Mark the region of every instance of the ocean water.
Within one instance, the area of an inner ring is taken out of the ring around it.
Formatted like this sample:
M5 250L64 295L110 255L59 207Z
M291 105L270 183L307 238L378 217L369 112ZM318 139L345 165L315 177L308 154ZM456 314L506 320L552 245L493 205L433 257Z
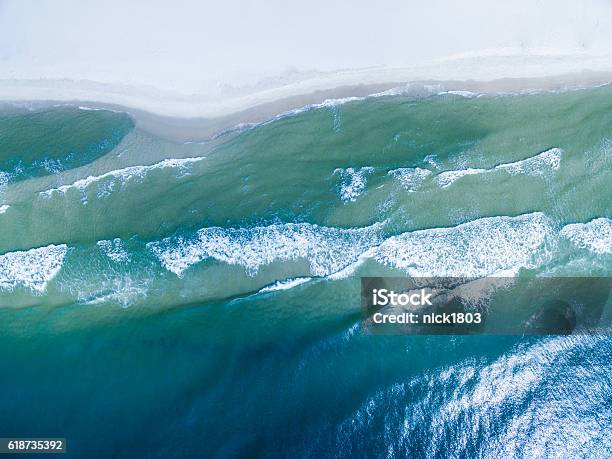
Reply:
M7 107L0 111L0 437L66 437L69 457L402 457L609 457L612 447L612 340L607 336L492 337L482 336L369 336L360 331L359 276L612 276L612 86L563 92L477 96L469 93L396 94L345 101L331 101L227 133L208 142L176 144L139 130L126 114L73 107L37 108Z

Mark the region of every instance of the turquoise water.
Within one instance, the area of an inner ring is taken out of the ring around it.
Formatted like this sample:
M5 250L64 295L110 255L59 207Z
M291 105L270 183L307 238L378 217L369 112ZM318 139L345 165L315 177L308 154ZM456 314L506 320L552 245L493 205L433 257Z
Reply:
M611 342L607 336L531 337L385 337L360 333L359 277L380 275L441 276L612 276L612 87L567 92L477 97L443 94L420 97L400 95L313 107L203 143L175 144L139 130L125 114L65 107L31 110L8 108L0 114L0 307L0 437L66 436L70 455L90 457L317 456L507 457L536 455L605 457L612 447Z
M93 111L86 116L79 110L69 107L61 107L39 110L27 110L24 114L24 109L16 107L4 107L0 112L0 166L5 182L58 173L64 170L84 165L111 151L133 127L131 119L125 114L120 115L105 111Z

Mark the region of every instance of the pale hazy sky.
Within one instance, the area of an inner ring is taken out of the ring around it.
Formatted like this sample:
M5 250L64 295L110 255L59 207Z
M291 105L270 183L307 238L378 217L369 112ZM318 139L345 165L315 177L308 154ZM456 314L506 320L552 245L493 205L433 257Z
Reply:
M315 0L294 2L281 0L253 1L244 0L200 1L73 0L0 0L0 78L76 78L135 84L149 84L164 88L176 86L196 91L219 84L239 84L263 77L272 77L288 70L332 70L383 65L404 66L419 64L432 59L460 53L505 48L526 52L538 51L612 53L612 0L541 0L489 1L485 0L347 1Z

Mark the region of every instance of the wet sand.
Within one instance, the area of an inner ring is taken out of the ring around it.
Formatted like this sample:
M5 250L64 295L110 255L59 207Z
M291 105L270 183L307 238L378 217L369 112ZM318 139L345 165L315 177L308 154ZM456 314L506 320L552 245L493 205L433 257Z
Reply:
M248 125L261 123L302 108L323 103L340 104L351 98L361 98L375 95L400 93L419 97L446 91L463 91L481 95L509 94L516 93L573 90L612 83L612 71L584 71L536 78L500 78L487 81L469 80L425 80L407 81L397 80L373 84L343 85L331 88L309 91L302 94L282 96L290 91L286 88L277 88L274 93L260 99L269 101L257 103L257 96L242 101L244 108L237 104L233 110L220 111L218 116L197 116L197 108L207 104L195 96L190 108L189 98L182 99L167 93L159 93L148 100L141 98L146 92L141 88L141 93L132 91L133 98L125 95L130 88L120 88L99 84L91 84L87 90L78 90L68 82L32 82L0 81L0 99L7 103L39 107L54 105L74 105L90 109L106 109L125 112L131 115L140 129L165 139L178 142L199 142L209 140L225 132L235 130ZM15 91L14 101L9 97L11 85L20 87L22 91ZM182 116L175 113L193 113L195 116Z

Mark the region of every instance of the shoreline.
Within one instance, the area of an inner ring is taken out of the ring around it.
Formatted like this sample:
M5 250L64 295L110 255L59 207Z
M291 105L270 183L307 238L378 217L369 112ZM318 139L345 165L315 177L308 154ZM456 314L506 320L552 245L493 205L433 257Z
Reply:
M80 107L84 109L100 109L124 112L131 116L139 129L164 139L176 142L197 142L208 141L228 132L271 121L298 111L324 105L337 105L355 100L390 95L402 95L426 96L448 91L473 93L479 95L513 94L584 89L612 83L612 71L581 71L535 77L505 77L489 79L424 79L404 80L397 78L384 82L385 75L379 75L379 83L344 84L339 76L335 81L337 86L326 88L323 84L310 81L307 85L295 87L291 85L278 87L242 97L238 104L234 98L222 110L218 100L205 104L203 96L193 96L193 104L188 97L161 91L156 92L150 88L136 88L98 83L66 80L0 80L0 104L24 105L34 108L63 105Z

